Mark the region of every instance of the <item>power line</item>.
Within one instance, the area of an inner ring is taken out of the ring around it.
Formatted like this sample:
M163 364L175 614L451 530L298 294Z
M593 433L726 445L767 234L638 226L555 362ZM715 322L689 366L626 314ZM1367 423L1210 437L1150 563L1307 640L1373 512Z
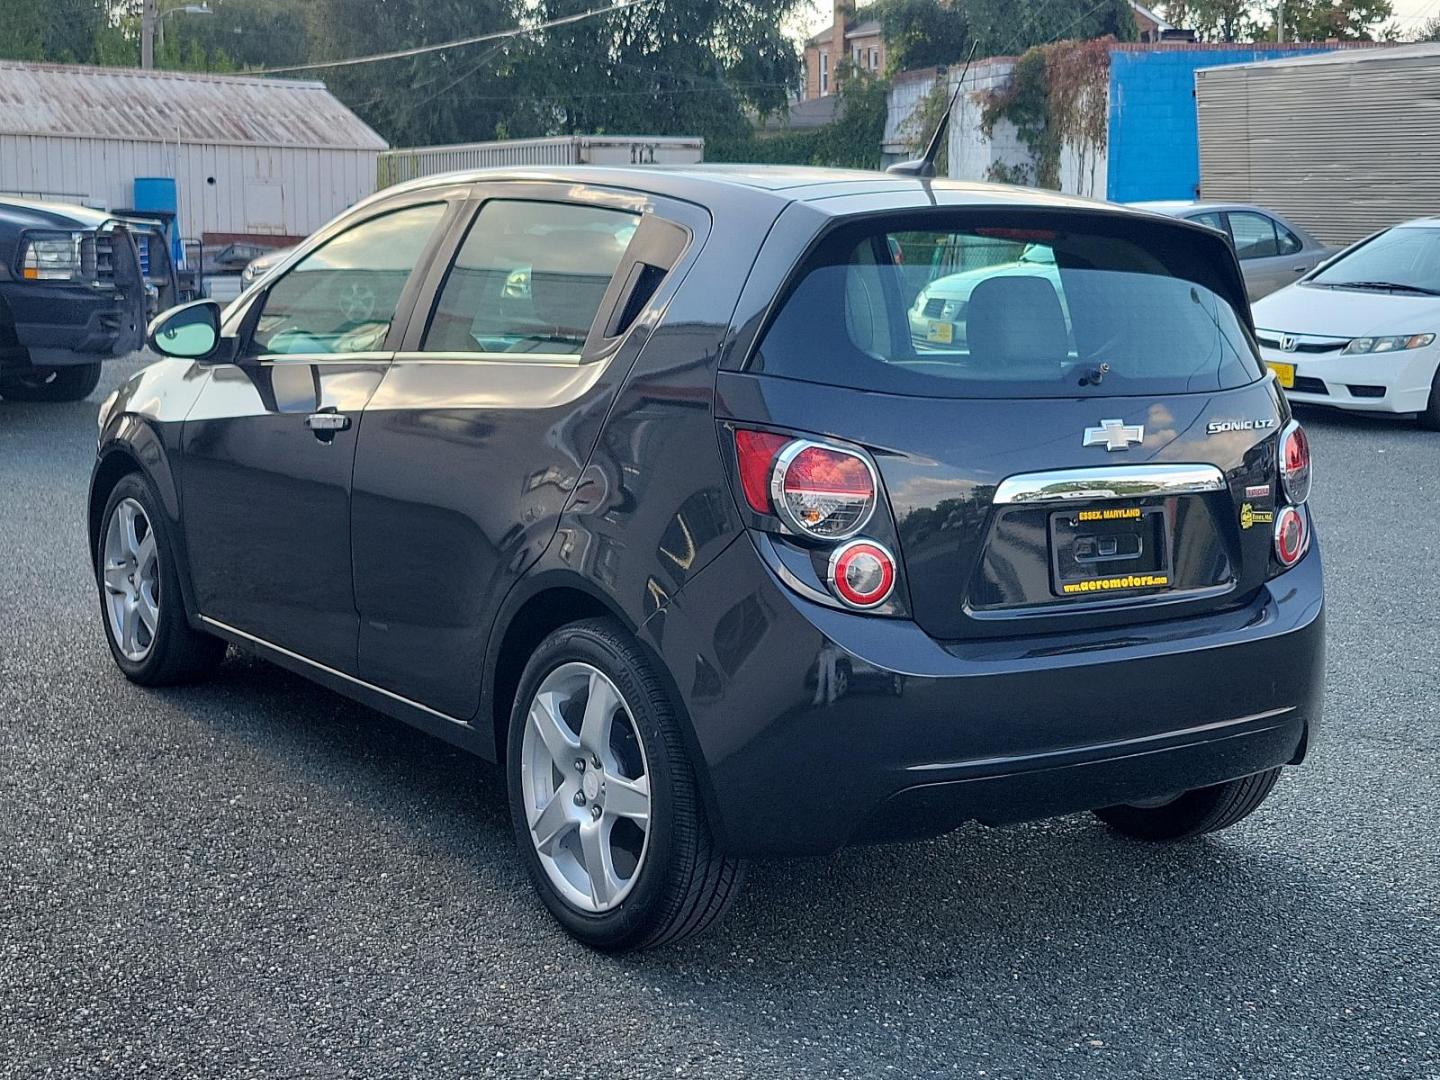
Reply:
M616 4L550 20L528 27L519 27L503 31L498 31L440 43L345 59L247 71L246 75L268 75L344 67L410 57L460 47L523 36L636 7L647 5L656 0L624 0Z

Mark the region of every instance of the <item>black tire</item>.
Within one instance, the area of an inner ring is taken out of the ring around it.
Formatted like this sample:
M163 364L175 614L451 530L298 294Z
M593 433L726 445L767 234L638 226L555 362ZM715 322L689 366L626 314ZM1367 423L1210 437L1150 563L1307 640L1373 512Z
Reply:
M226 642L191 628L184 608L173 553L160 503L142 473L129 473L118 482L107 499L93 561L100 602L102 626L114 660L126 677L139 685L154 687L190 683L209 677L225 656ZM158 620L148 653L138 662L125 656L116 640L107 607L107 591L104 581L106 531L117 506L127 498L138 502L156 539Z
M709 829L695 774L683 740L675 706L638 643L613 619L593 619L565 626L548 636L531 656L518 687L507 738L507 781L516 841L537 892L554 918L573 936L588 946L607 952L623 952L674 943L704 931L722 916L742 887L744 863L719 852ZM549 879L542 865L527 823L522 782L522 743L531 701L546 676L573 660L599 668L623 695L644 748L650 792L650 826L644 856L628 894L610 911L593 914L571 904Z
M1427 407L1424 411L1418 414L1417 419L1421 426L1432 431L1440 431L1440 369L1438 369L1432 383L1432 387Z
M1261 805L1273 788L1281 773L1280 767L1216 785L1192 790L1163 805L1151 807L1123 805L1093 811L1108 827L1128 836L1149 841L1173 841L1189 839L1226 828L1247 817Z
M36 369L8 374L0 384L0 396L12 401L35 402L70 402L83 400L94 391L100 380L102 363L71 365L52 369Z

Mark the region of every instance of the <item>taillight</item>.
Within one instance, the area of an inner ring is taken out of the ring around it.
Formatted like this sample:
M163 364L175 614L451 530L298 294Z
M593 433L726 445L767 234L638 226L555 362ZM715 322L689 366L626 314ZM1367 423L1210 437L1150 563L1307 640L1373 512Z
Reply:
M827 583L834 594L848 606L861 609L872 608L885 602L893 591L896 578L896 565L893 555L881 545L869 540L854 540L837 548L830 556Z
M1292 567L1304 554L1309 542L1308 521L1303 510L1296 506L1285 506L1277 515L1274 532L1274 543L1277 558L1283 567Z
M748 506L757 513L776 516L794 532L815 540L836 541L852 537L865 526L876 506L878 485L872 467L861 453L803 439L737 428L735 435L741 486Z
M877 485L869 463L857 453L798 439L783 449L777 457L771 479L771 496L776 512L786 524L799 533L819 540L841 540L854 535L864 527L875 507Z
M1282 431L1279 441L1279 461L1282 492L1289 503L1298 505L1307 502L1311 484L1311 458L1308 438L1302 426L1293 419Z
M760 514L773 514L770 493L771 476L776 458L781 448L793 440L787 436L737 428L735 435L738 463L742 489L748 504L753 511Z

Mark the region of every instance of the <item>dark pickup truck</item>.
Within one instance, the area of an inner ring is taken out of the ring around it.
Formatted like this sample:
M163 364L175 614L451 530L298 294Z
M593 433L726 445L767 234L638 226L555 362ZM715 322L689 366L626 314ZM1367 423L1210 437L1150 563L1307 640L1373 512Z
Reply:
M119 216L74 205L0 198L0 398L31 401L67 401L83 399L97 386L103 361L141 348L148 319L176 303L175 271L161 224L140 218Z

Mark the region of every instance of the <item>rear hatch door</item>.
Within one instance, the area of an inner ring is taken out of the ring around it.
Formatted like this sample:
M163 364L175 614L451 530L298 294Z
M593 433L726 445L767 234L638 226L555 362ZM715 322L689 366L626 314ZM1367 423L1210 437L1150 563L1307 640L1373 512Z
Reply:
M995 636L1151 621L1243 602L1268 576L1277 487L1276 444L1288 410L1257 356L1238 268L1224 240L1181 223L1118 212L951 210L845 222L827 230L783 288L743 370L720 375L721 414L741 424L766 424L858 445L871 453L888 497L912 615L929 634L942 639Z

